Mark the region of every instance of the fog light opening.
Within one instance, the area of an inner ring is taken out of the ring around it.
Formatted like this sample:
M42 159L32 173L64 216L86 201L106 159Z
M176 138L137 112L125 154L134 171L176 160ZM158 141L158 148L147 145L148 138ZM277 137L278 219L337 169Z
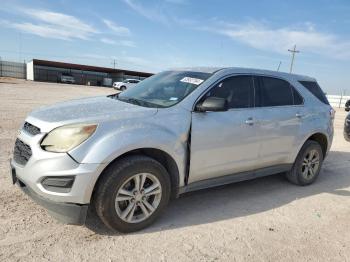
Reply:
M47 177L43 179L41 183L44 188L49 191L64 193L70 192L71 189L73 185L75 178L75 176L64 176L60 177Z

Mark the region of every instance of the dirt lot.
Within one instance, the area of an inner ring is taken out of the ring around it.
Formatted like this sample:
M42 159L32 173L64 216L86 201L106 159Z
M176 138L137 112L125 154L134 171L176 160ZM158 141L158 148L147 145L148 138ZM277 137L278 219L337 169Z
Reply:
M318 181L310 187L299 187L290 184L279 175L188 194L172 202L162 217L151 227L140 232L127 235L111 234L92 215L88 219L87 227L63 225L51 218L45 210L35 204L10 182L9 161L17 130L27 114L34 108L55 102L84 96L105 95L113 92L112 89L16 81L14 84L8 80L0 82L0 261L46 261L81 260L118 261L212 261L216 260L237 261L345 261L350 259L350 143L345 142L342 133L345 112L339 109L336 115L335 128L335 138L331 152L325 162Z

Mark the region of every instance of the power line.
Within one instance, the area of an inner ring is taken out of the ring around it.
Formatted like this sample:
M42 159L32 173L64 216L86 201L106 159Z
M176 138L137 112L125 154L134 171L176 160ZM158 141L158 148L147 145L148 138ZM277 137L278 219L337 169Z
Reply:
M293 49L288 49L288 51L292 53L291 65L290 66L290 73L292 73L293 67L295 56L295 54L301 52L298 50L296 50L296 45L294 45Z

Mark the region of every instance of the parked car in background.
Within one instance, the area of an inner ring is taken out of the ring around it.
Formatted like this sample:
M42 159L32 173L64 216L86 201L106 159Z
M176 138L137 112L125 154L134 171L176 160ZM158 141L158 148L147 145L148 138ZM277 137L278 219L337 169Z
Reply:
M350 142L350 114L348 114L345 120L344 127L344 136L345 140Z
M350 100L347 100L346 104L345 102L345 111L349 112L350 110Z
M108 96L74 100L40 108L29 114L22 127L15 143L14 156L11 162L13 182L36 201L48 209L50 213L63 222L74 224L83 224L89 207L95 208L98 216L110 228L124 232L139 230L151 224L164 210L170 199L187 192L274 174L284 174L290 182L303 186L310 185L317 179L323 162L332 144L334 111L314 78L272 71L234 68L192 68L162 72L146 79L134 87L121 93Z
M60 77L60 82L62 83L73 84L75 83L75 79L74 79L73 75L72 75L68 73L62 73Z
M141 80L135 79L127 79L122 82L114 82L113 85L114 89L122 91L124 91L133 86L139 83L140 81L141 83Z

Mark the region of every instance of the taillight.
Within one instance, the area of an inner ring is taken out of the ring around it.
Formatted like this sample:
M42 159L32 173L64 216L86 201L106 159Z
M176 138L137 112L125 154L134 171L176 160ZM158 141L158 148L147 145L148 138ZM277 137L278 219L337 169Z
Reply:
M336 111L332 108L331 107L329 113L330 111L330 115L331 119L334 119Z

